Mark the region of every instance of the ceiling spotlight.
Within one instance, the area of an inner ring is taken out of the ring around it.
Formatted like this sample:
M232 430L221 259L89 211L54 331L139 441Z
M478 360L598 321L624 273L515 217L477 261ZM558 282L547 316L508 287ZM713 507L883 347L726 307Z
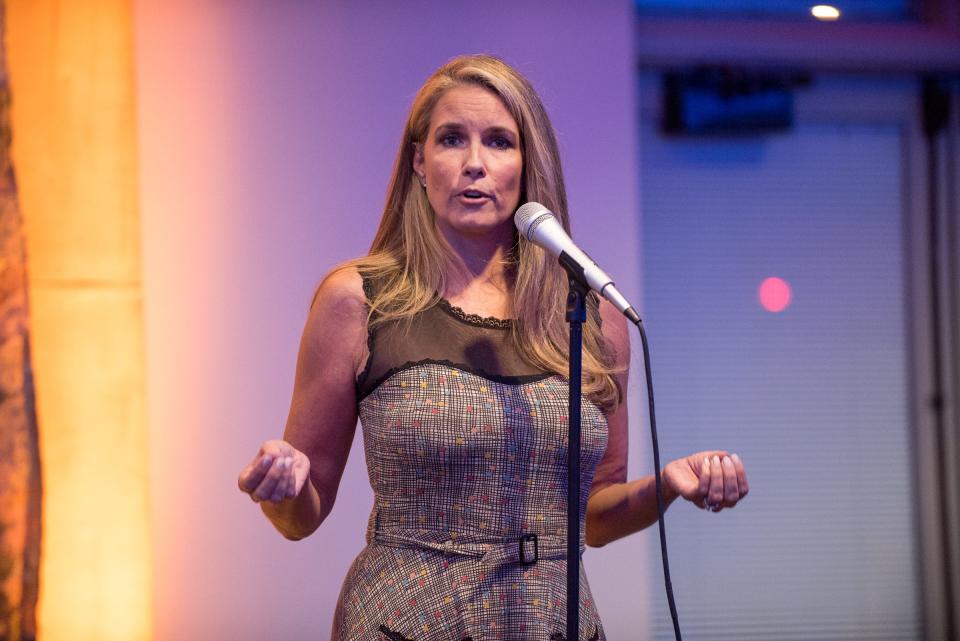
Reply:
M811 14L819 20L826 21L833 21L838 20L841 14L838 8L828 5L818 5L811 7Z

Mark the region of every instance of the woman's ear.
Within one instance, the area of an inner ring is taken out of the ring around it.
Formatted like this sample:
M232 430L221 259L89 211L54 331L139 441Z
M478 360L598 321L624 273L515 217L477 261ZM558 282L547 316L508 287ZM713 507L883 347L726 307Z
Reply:
M412 162L412 167L414 172L417 176L421 184L425 186L425 172L423 152L423 148L421 144L416 142L412 143L414 147L414 152Z

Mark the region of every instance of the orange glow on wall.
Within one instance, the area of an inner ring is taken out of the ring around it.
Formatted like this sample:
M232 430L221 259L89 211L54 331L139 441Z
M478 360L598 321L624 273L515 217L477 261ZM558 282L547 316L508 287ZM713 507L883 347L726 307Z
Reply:
M135 641L152 639L152 578L149 518L140 252L132 5L130 0L75 2L48 0L8 0L6 41L11 81L14 168L19 187L27 246L35 379L44 493L38 634L40 641Z

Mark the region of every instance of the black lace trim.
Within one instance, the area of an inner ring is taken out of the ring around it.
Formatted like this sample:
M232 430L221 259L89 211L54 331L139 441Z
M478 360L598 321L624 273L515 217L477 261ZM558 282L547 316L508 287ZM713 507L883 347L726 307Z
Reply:
M414 362L410 361L401 366L389 369L372 385L370 389L361 395L359 391L359 381L358 385L358 403L368 396L390 378L399 373L422 365L431 364L445 366L477 376L496 383L512 385L520 385L542 381L556 374L547 372L538 374L509 376L493 374L486 372L480 368L472 368L467 365L441 359L425 359Z
M513 323L513 319L501 319L494 317L485 317L475 314L467 313L460 308L453 305L445 299L439 298L438 306L453 317L467 324L478 327L494 329L510 329Z
M514 323L514 319L502 319L494 317L485 317L475 314L468 313L441 297L438 300L438 306L454 318L473 326L495 329L510 329ZM596 292L592 291L588 294L587 300L588 314L597 321L598 326L602 328L602 321L599 310L600 299Z

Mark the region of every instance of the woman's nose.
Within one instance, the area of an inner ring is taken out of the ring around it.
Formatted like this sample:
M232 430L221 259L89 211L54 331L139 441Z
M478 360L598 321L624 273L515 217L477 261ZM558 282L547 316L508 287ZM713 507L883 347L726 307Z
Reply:
M478 144L471 144L468 149L468 152L464 162L464 175L475 178L485 176L485 170L482 155L482 147Z

